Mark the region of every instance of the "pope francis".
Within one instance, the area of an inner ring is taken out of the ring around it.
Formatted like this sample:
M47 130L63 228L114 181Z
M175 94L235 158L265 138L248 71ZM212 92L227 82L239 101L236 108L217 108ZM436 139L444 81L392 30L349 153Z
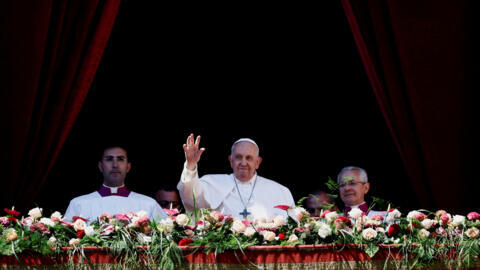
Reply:
M253 220L258 219L264 219L268 220L278 215L286 216L286 211L273 207L277 205L285 205L294 206L294 201L289 189L278 183L258 175L256 171L260 166L262 159L259 155L259 147L252 139L240 139L233 143L230 156L228 157L233 173L229 174L213 174L205 175L199 178L197 165L205 148L199 148L200 136L194 141L194 136L192 133L183 146L186 159L180 181L177 186L184 205L187 211L192 211L194 206L194 195L197 208L210 208L226 214L230 214L234 217Z

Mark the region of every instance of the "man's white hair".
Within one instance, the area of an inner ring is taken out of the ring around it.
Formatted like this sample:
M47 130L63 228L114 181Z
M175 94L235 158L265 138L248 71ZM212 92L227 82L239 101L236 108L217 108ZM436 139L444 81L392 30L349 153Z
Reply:
M360 178L362 183L367 183L368 181L368 177L366 171L362 168L354 166L347 166L342 169L337 176L337 183L340 183L341 177L344 172L349 171L359 171L360 173Z
M232 144L231 150L231 154L233 154L234 149L235 145L241 142L249 142L256 146L258 153L259 155L259 148L256 142L253 140L249 138L242 138L240 139L239 139Z

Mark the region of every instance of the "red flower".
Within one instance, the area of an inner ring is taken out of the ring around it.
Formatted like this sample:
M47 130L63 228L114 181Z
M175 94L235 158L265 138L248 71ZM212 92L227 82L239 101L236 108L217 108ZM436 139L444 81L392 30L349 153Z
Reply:
M17 222L17 218L10 217L9 219L8 217L8 221L13 222Z
M86 221L88 220L84 218L79 216L75 216L71 219L73 219L73 223L74 222L79 219L84 220L82 221Z
M21 213L13 209L13 206L12 209L10 209L4 208L4 211L9 215L16 217Z
M85 231L84 230L80 230L78 231L77 232L77 238L81 239L85 235Z
M180 246L184 246L188 245L194 241L190 238L184 238L180 240L178 244Z
M280 240L284 240L286 236L285 234L281 233L279 233L278 236Z
M395 224L392 224L388 227L387 234L390 238L391 237L396 236L400 230L400 226L398 224L394 223Z
M284 205L276 205L278 206L274 206L274 208L279 208L280 209L285 210L285 211L290 209L290 206Z

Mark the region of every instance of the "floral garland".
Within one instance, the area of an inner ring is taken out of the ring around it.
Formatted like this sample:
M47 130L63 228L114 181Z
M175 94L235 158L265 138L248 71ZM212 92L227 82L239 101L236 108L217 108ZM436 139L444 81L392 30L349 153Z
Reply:
M58 255L66 252L72 256L76 253L83 254L83 248L89 246L107 249L114 254L123 254L125 263L134 266L139 263L159 266L163 269L173 269L182 264L183 256L178 246L204 246L207 252L221 253L227 250L236 250L255 245L278 245L333 244L332 247L353 244L373 257L379 249L379 245L396 245L408 259L401 261L406 267L427 265L437 260L449 260L455 263L457 267L466 266L477 260L480 253L480 214L472 211L466 216L450 214L443 210L432 212L421 210L410 211L404 218L398 209L388 209L380 214L366 216L360 209L353 209L345 216L328 210L322 211L320 217L311 217L303 207L275 206L286 211L287 218L279 215L270 220L260 219L256 220L240 219L207 209L198 209L194 214L180 213L176 210L166 210L169 217L158 222L149 219L148 214L144 211L111 215L103 214L90 224L83 217L74 217L73 222L64 221L60 212L55 212L48 217L44 216L41 208L34 208L28 212L28 217L19 218L20 213L14 209L4 209L6 215L0 217L0 254L14 256L23 252L32 250L44 255ZM146 253L141 262L137 261L139 246L145 247Z

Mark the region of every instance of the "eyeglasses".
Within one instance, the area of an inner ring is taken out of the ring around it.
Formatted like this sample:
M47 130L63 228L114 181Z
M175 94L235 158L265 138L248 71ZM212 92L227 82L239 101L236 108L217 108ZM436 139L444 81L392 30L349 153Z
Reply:
M339 185L339 188L343 188L342 189L346 187L347 186L354 188L355 187L359 185L360 184L364 184L367 182L363 183L365 182L359 182L347 181L349 182L345 182Z

